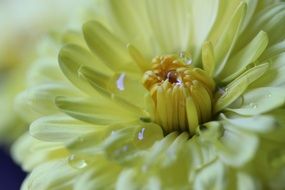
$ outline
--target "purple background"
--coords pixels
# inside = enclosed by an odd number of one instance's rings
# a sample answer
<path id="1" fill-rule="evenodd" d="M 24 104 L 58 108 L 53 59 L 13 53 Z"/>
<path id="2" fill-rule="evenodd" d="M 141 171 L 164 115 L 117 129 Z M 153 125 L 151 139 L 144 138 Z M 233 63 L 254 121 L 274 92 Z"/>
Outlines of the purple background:
<path id="1" fill-rule="evenodd" d="M 25 177 L 26 174 L 15 164 L 9 156 L 8 151 L 6 150 L 2 147 L 0 147 L 0 189 L 3 190 L 19 190 L 22 182 Z"/>

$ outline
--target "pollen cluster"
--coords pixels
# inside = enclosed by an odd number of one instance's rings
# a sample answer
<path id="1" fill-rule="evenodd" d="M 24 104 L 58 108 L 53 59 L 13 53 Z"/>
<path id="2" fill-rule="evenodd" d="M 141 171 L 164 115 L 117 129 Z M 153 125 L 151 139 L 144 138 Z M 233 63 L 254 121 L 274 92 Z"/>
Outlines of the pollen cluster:
<path id="1" fill-rule="evenodd" d="M 144 73 L 142 81 L 145 88 L 149 90 L 153 104 L 153 120 L 161 126 L 166 133 L 169 133 L 175 131 L 187 131 L 191 134 L 194 134 L 198 125 L 209 120 L 212 115 L 212 108 L 213 92 L 215 88 L 215 83 L 213 79 L 207 75 L 205 71 L 199 68 L 196 68 L 180 57 L 175 55 L 168 55 L 156 57 L 152 60 L 152 68 Z"/>

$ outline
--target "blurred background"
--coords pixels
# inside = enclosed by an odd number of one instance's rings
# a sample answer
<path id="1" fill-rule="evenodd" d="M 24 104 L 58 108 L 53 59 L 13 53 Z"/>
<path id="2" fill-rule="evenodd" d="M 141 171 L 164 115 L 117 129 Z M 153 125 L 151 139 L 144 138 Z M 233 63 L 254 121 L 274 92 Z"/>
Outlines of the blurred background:
<path id="1" fill-rule="evenodd" d="M 4 0 L 0 0 L 0 166 L 1 172 L 0 185 L 0 189 L 7 190 L 16 190 L 20 188 L 20 185 L 26 174 L 22 171 L 20 167 L 16 165 L 12 158 L 10 153 L 14 143 L 19 136 L 28 131 L 29 123 L 24 121 L 14 110 L 14 100 L 18 93 L 22 91 L 26 85 L 26 74 L 29 67 L 36 55 L 36 48 L 38 43 L 56 32 L 59 33 L 67 28 L 70 29 L 80 29 L 83 21 L 87 19 L 87 16 L 90 12 L 90 4 L 93 0 Z"/>
<path id="2" fill-rule="evenodd" d="M 17 190 L 19 189 L 22 182 L 26 175 L 21 169 L 20 167 L 15 164 L 9 155 L 9 151 L 4 147 L 1 147 L 0 150 L 0 166 L 1 170 L 0 175 L 0 185 L 1 189 L 10 190 Z"/>

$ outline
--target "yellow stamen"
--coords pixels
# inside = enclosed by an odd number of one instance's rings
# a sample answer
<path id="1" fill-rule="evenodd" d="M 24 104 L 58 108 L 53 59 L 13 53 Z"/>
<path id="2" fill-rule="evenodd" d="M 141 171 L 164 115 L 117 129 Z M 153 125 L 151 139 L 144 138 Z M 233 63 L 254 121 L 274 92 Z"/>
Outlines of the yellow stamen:
<path id="1" fill-rule="evenodd" d="M 148 89 L 150 93 L 154 108 L 153 120 L 160 125 L 161 125 L 165 132 L 168 133 L 174 131 L 187 131 L 191 134 L 194 134 L 198 124 L 208 121 L 211 117 L 212 113 L 212 103 L 213 91 L 215 88 L 215 82 L 203 69 L 195 68 L 187 62 L 175 55 L 169 55 L 156 57 L 152 60 L 152 69 L 145 72 L 142 78 L 142 81 L 146 89 Z"/>

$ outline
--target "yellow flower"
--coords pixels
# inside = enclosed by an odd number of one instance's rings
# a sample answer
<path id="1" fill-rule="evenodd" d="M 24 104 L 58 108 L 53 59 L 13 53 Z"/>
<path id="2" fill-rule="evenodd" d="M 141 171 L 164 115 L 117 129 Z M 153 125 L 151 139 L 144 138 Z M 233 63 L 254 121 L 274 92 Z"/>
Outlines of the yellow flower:
<path id="1" fill-rule="evenodd" d="M 24 149 L 18 147 L 23 143 L 28 144 L 23 148 L 36 147 L 36 141 L 44 145 L 35 150 L 30 150 L 41 164 L 26 169 L 34 169 L 23 185 L 23 189 L 257 189 L 261 188 L 284 189 L 284 137 L 285 133 L 284 118 L 284 74 L 284 39 L 285 3 L 268 4 L 264 1 L 188 0 L 143 0 L 135 1 L 127 0 L 117 1 L 100 1 L 101 9 L 94 21 L 87 22 L 83 27 L 84 38 L 88 47 L 78 38 L 71 38 L 74 42 L 63 47 L 59 54 L 59 65 L 67 80 L 50 72 L 44 74 L 50 81 L 36 85 L 19 95 L 16 105 L 20 111 L 26 108 L 24 114 L 36 120 L 31 125 L 30 132 L 37 140 L 28 141 L 22 138 L 15 147 L 15 155 L 25 164 L 30 156 L 18 154 Z"/>

